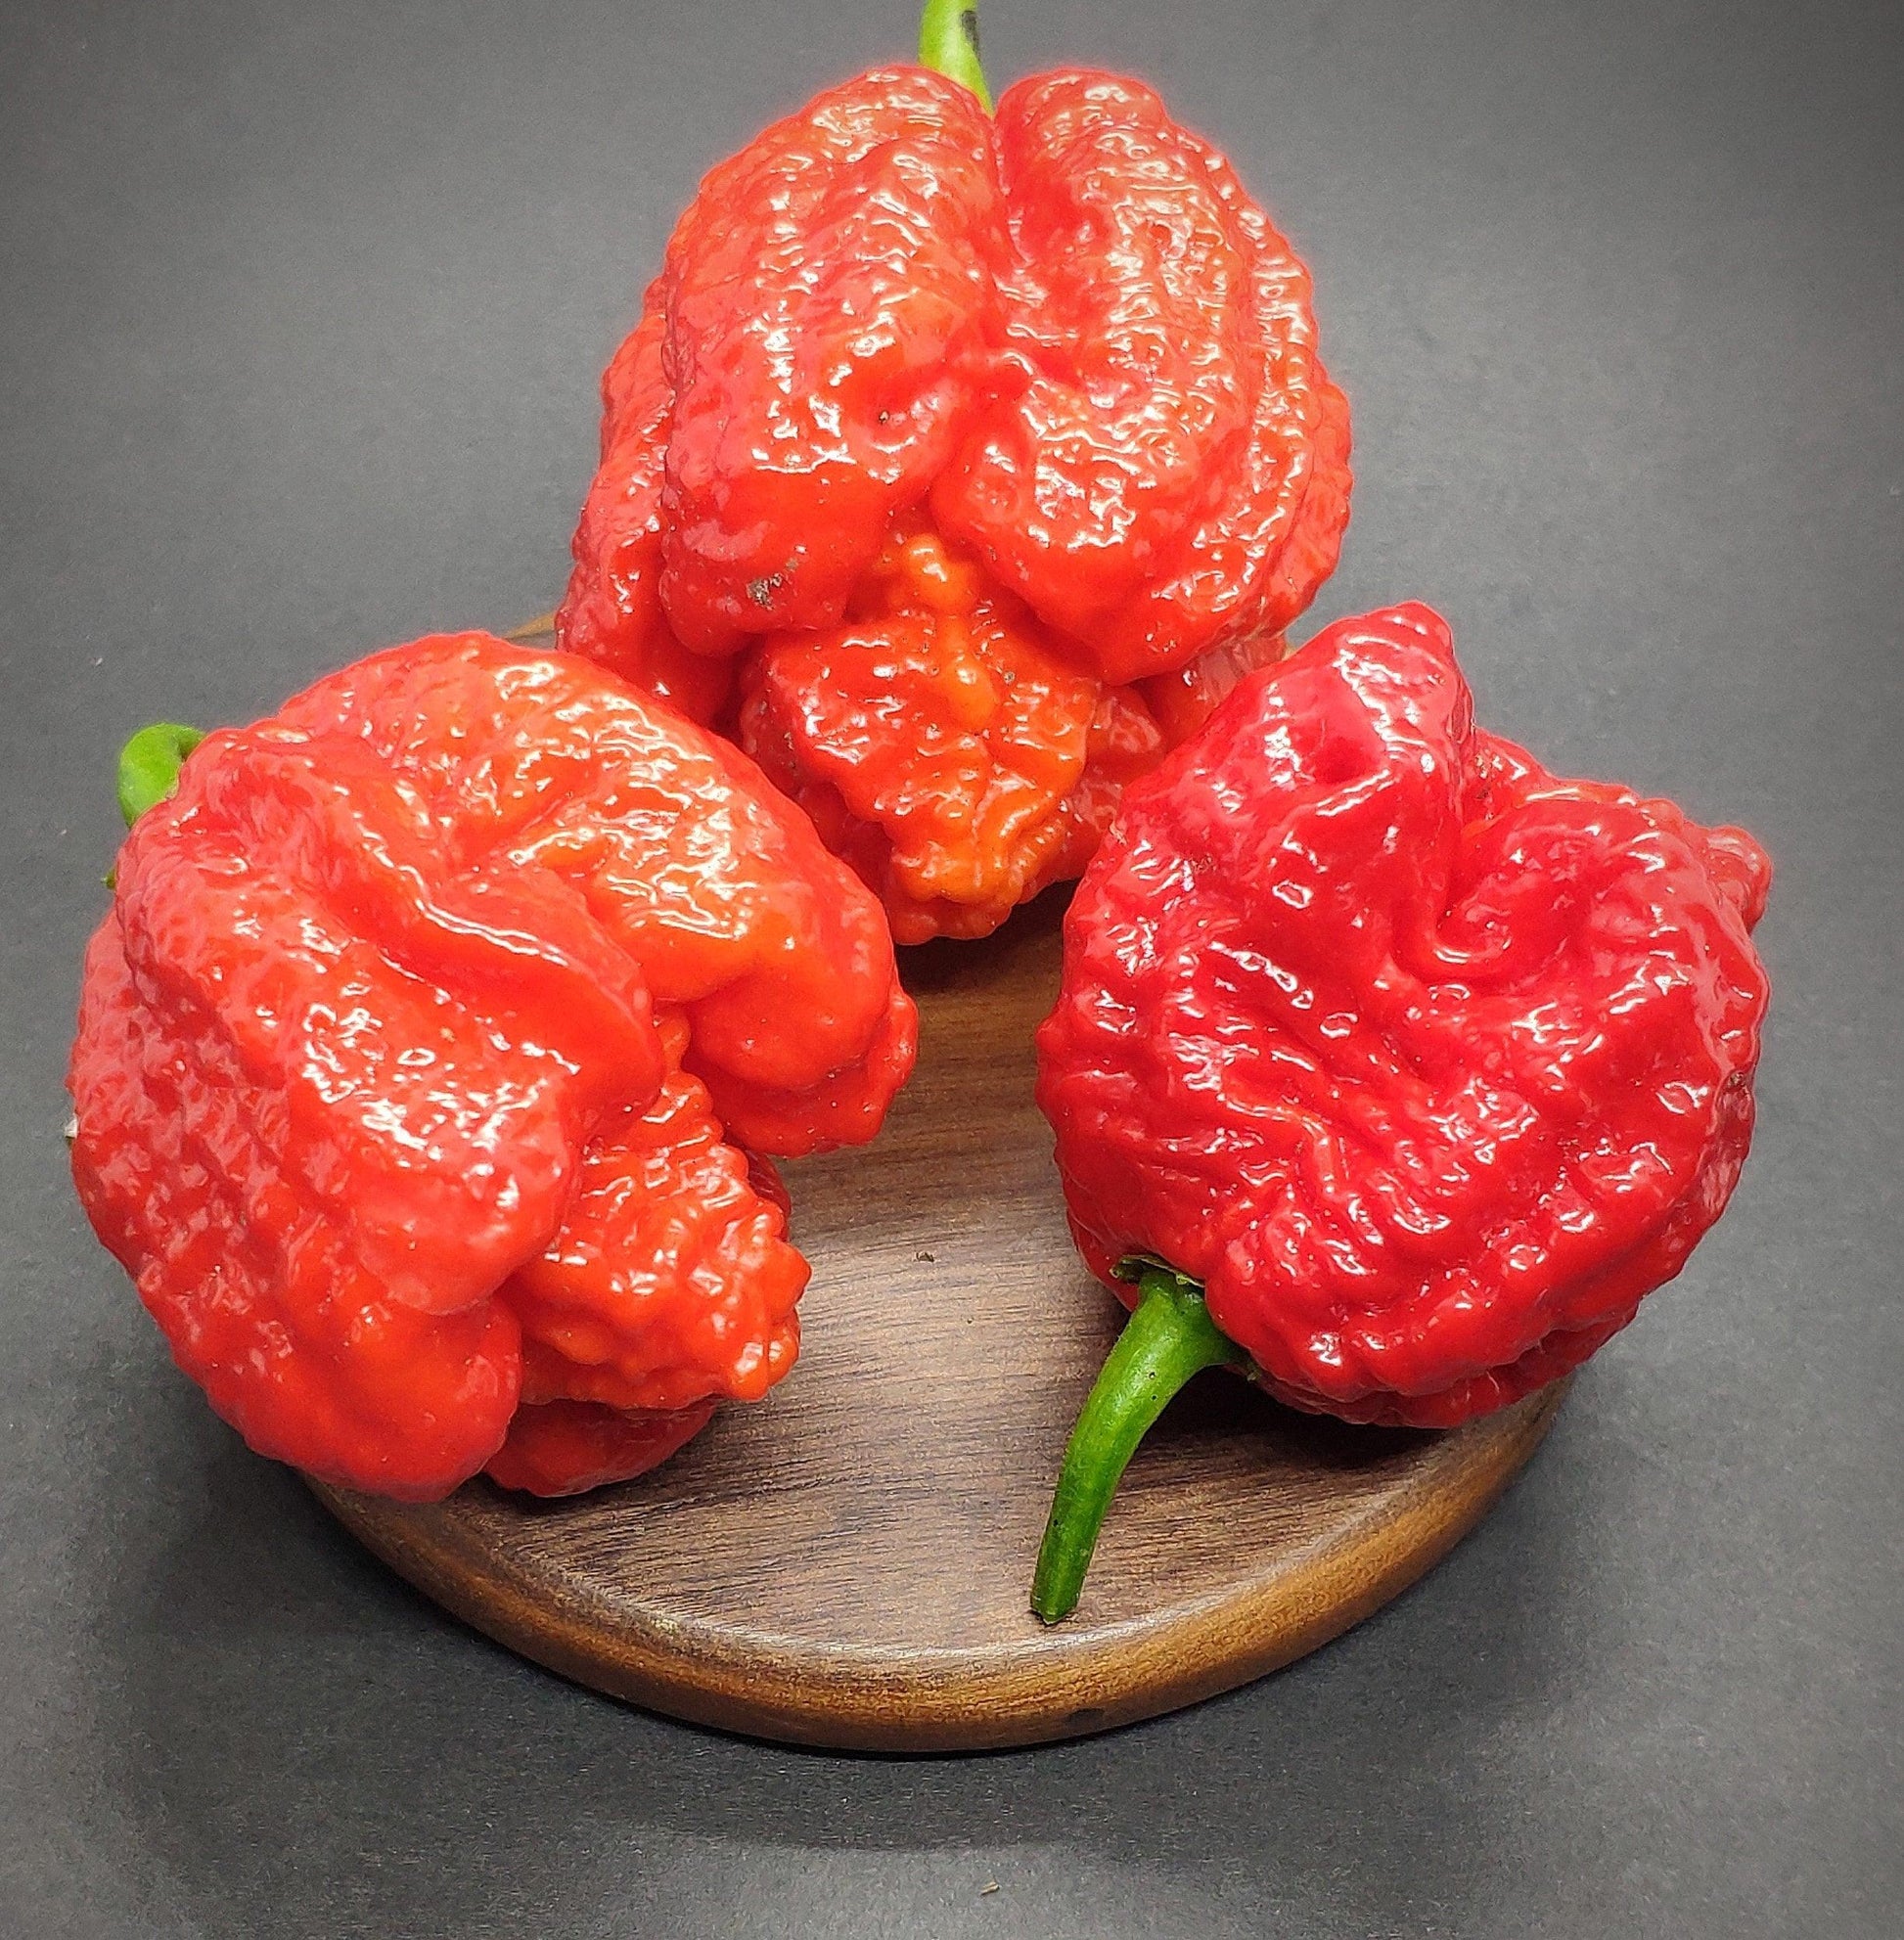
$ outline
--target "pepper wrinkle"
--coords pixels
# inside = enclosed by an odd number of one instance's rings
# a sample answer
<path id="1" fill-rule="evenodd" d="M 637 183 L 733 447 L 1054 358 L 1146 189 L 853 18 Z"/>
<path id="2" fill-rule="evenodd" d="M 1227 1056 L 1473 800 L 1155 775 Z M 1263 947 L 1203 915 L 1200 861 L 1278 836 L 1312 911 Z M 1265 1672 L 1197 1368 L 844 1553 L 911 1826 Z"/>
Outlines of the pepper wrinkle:
<path id="1" fill-rule="evenodd" d="M 823 94 L 711 171 L 675 231 L 639 321 L 604 374 L 601 460 L 573 539 L 574 569 L 556 622 L 560 643 L 670 700 L 754 756 L 885 903 L 898 941 L 985 934 L 1048 883 L 1076 877 L 1103 836 L 1124 787 L 1198 728 L 1239 677 L 1284 654 L 1283 634 L 1333 569 L 1349 508 L 1348 408 L 1317 356 L 1308 273 L 1216 150 L 1173 121 L 1154 92 L 1113 74 L 1061 70 L 1012 87 L 989 117 L 967 85 L 926 68 L 877 69 Z"/>
<path id="2" fill-rule="evenodd" d="M 113 909 L 89 944 L 70 1074 L 75 1180 L 94 1229 L 127 1268 L 184 1369 L 255 1448 L 338 1484 L 412 1500 L 435 1499 L 483 1467 L 508 1486 L 559 1494 L 634 1474 L 674 1451 L 723 1399 L 756 1400 L 793 1366 L 807 1263 L 788 1241 L 786 1196 L 767 1159 L 870 1139 L 913 1060 L 916 1024 L 878 904 L 738 751 L 582 659 L 464 633 L 389 650 L 316 683 L 264 723 L 210 735 L 122 845 Z"/>
<path id="3" fill-rule="evenodd" d="M 1129 1302 L 1118 1261 L 1142 1253 L 1203 1285 L 1209 1315 L 1283 1401 L 1360 1421 L 1444 1427 L 1517 1400 L 1588 1357 L 1681 1265 L 1731 1196 L 1749 1144 L 1766 977 L 1748 937 L 1769 891 L 1770 861 L 1743 830 L 1700 828 L 1673 805 L 1616 785 L 1554 778 L 1519 747 L 1477 729 L 1445 622 L 1412 604 L 1334 625 L 1282 664 L 1246 674 L 1198 736 L 1126 790 L 1119 819 L 1087 869 L 1067 915 L 1062 994 L 1038 1035 L 1038 1101 L 1052 1123 L 1072 1230 L 1091 1267 Z"/>

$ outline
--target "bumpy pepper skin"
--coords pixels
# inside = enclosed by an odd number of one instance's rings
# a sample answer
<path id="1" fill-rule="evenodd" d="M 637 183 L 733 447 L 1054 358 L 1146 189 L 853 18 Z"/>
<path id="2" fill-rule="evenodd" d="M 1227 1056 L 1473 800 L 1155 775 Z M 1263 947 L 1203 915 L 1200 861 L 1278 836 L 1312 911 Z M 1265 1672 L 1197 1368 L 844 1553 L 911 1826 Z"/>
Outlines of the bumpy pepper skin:
<path id="1" fill-rule="evenodd" d="M 574 539 L 575 567 L 557 623 L 561 641 L 731 734 L 813 812 L 829 842 L 882 894 L 900 941 L 986 933 L 1021 899 L 1083 867 L 1124 784 L 1194 728 L 1237 673 L 1282 653 L 1281 633 L 1332 570 L 1348 512 L 1348 410 L 1318 360 L 1307 272 L 1213 148 L 1174 123 L 1148 88 L 1106 73 L 1060 71 L 1013 86 L 991 119 L 965 86 L 923 68 L 873 71 L 822 95 L 712 171 L 677 228 L 639 323 L 605 374 L 601 462 Z"/>
<path id="2" fill-rule="evenodd" d="M 1771 865 L 1747 835 L 1697 826 L 1672 805 L 1615 786 L 1552 777 L 1519 748 L 1476 729 L 1446 625 L 1426 607 L 1406 606 L 1330 627 L 1279 668 L 1247 676 L 1195 740 L 1131 789 L 1068 913 L 1062 996 L 1038 1035 L 1038 1100 L 1052 1123 L 1073 1231 L 1091 1266 L 1129 1301 L 1116 1262 L 1150 1254 L 1203 1285 L 1210 1316 L 1284 1401 L 1361 1421 L 1445 1426 L 1508 1404 L 1576 1365 L 1632 1318 L 1641 1297 L 1674 1275 L 1727 1201 L 1746 1152 L 1767 979 L 1747 934 L 1764 908 Z"/>
<path id="3" fill-rule="evenodd" d="M 760 1151 L 792 1154 L 871 1137 L 914 1056 L 914 1020 L 878 904 L 738 752 L 573 655 L 530 654 L 474 633 L 394 648 L 316 684 L 265 722 L 213 734 L 185 762 L 176 793 L 140 817 L 120 852 L 113 908 L 89 945 L 71 1069 L 74 1178 L 96 1232 L 126 1267 L 185 1370 L 255 1448 L 332 1481 L 403 1499 L 434 1499 L 486 1466 L 506 1484 L 557 1494 L 636 1473 L 680 1445 L 721 1398 L 756 1399 L 793 1365 L 806 1263 L 786 1239 L 785 1196 Z"/>

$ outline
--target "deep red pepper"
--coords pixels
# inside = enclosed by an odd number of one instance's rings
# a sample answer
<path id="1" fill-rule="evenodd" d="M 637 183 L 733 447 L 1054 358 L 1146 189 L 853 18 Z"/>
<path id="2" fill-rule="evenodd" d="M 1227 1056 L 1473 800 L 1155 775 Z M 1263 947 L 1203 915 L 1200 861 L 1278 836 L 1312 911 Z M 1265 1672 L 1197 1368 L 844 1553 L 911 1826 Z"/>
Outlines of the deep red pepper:
<path id="1" fill-rule="evenodd" d="M 1132 789 L 1067 912 L 1062 995 L 1038 1035 L 1038 1101 L 1052 1123 L 1072 1230 L 1090 1266 L 1139 1311 L 1068 1454 L 1033 1605 L 1049 1619 L 1070 1608 L 1117 1470 L 1170 1391 L 1199 1367 L 1237 1361 L 1281 1401 L 1358 1421 L 1448 1426 L 1514 1401 L 1575 1366 L 1631 1320 L 1642 1297 L 1673 1275 L 1726 1203 L 1746 1152 L 1767 979 L 1747 935 L 1765 906 L 1771 865 L 1742 830 L 1700 828 L 1671 804 L 1617 786 L 1554 778 L 1517 746 L 1476 729 L 1445 623 L 1410 605 L 1332 626 L 1282 666 L 1246 677 L 1195 740 Z"/>
<path id="2" fill-rule="evenodd" d="M 428 1500 L 484 1467 L 505 1484 L 557 1494 L 640 1472 L 695 1432 L 719 1399 L 756 1399 L 793 1366 L 806 1263 L 786 1239 L 786 1198 L 765 1158 L 869 1139 L 911 1064 L 916 1032 L 879 906 L 740 753 L 570 654 L 530 654 L 476 634 L 423 639 L 323 679 L 266 721 L 189 744 L 174 728 L 135 739 L 121 777 L 131 831 L 118 858 L 114 906 L 89 946 L 72 1066 L 74 1176 L 93 1226 L 134 1278 L 181 1365 L 258 1450 L 357 1489 Z"/>
<path id="3" fill-rule="evenodd" d="M 988 119 L 958 9 L 931 6 L 923 45 L 963 80 L 922 68 L 877 69 L 823 94 L 711 172 L 677 227 L 642 317 L 605 375 L 602 459 L 574 538 L 575 569 L 557 621 L 561 641 L 739 738 L 884 898 L 899 941 L 985 933 L 1045 883 L 1076 875 L 1100 838 L 1121 786 L 1193 728 L 1238 671 L 1281 655 L 1281 634 L 1333 567 L 1348 509 L 1348 410 L 1317 358 L 1307 272 L 1215 150 L 1174 122 L 1149 88 L 1118 76 L 1067 69 L 1018 83 Z"/>

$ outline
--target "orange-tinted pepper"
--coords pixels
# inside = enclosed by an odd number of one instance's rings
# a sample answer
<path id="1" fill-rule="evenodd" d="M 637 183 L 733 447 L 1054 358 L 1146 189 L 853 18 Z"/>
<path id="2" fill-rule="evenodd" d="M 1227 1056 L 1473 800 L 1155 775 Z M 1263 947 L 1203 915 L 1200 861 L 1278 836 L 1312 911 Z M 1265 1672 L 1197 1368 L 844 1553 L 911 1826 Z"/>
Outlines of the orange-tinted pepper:
<path id="1" fill-rule="evenodd" d="M 605 377 L 602 458 L 574 538 L 575 568 L 557 622 L 561 643 L 649 687 L 738 739 L 814 816 L 828 841 L 881 892 L 900 941 L 983 934 L 1047 882 L 1076 875 L 1102 834 L 1121 785 L 1194 729 L 1237 673 L 1281 654 L 1281 635 L 1333 568 L 1349 504 L 1347 407 L 1317 358 L 1307 272 L 1215 150 L 1174 122 L 1150 89 L 1111 74 L 1063 70 L 1008 89 L 992 120 L 967 86 L 922 68 L 867 73 L 822 95 L 712 171 L 678 226 L 642 316 Z"/>
<path id="2" fill-rule="evenodd" d="M 878 905 L 739 752 L 572 655 L 530 654 L 472 633 L 392 649 L 319 682 L 263 723 L 213 734 L 186 757 L 176 793 L 139 816 L 120 852 L 113 908 L 89 946 L 72 1065 L 74 1177 L 95 1230 L 128 1269 L 185 1370 L 254 1447 L 334 1482 L 408 1499 L 435 1498 L 483 1467 L 507 1484 L 555 1494 L 640 1472 L 692 1434 L 719 1399 L 757 1399 L 793 1366 L 806 1263 L 786 1239 L 785 1197 L 765 1159 L 870 1138 L 912 1062 L 915 1023 Z"/>

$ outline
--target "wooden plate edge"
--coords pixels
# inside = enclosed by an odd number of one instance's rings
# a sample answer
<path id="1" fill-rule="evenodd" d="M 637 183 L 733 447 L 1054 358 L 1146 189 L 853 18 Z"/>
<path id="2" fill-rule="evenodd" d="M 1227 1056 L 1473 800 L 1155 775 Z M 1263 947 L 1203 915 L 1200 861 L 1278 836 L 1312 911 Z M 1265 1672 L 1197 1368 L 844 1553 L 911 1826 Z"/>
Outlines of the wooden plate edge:
<path id="1" fill-rule="evenodd" d="M 1571 1381 L 1557 1381 L 1450 1486 L 1445 1476 L 1428 1475 L 1271 1579 L 1254 1581 L 1146 1635 L 1108 1637 L 1082 1652 L 1006 1651 L 996 1667 L 975 1669 L 965 1660 L 951 1677 L 941 1657 L 881 1672 L 839 1659 L 777 1681 L 686 1638 L 621 1632 L 605 1650 L 600 1635 L 559 1607 L 499 1584 L 492 1559 L 467 1542 L 459 1525 L 306 1478 L 321 1503 L 364 1545 L 424 1594 L 495 1642 L 579 1684 L 658 1713 L 741 1735 L 821 1748 L 902 1753 L 964 1752 L 1021 1746 L 1085 1736 L 1185 1707 L 1281 1669 L 1360 1622 L 1424 1575 L 1481 1520 L 1544 1439 Z"/>

